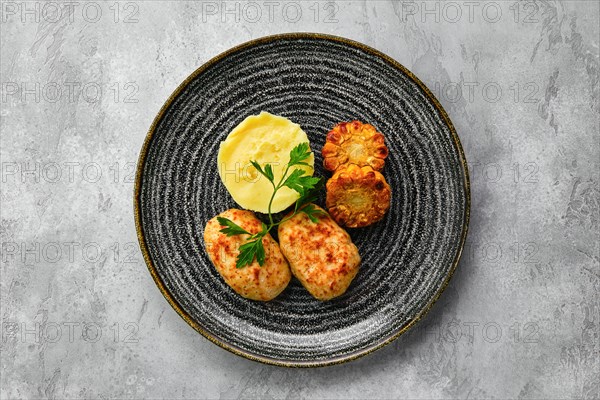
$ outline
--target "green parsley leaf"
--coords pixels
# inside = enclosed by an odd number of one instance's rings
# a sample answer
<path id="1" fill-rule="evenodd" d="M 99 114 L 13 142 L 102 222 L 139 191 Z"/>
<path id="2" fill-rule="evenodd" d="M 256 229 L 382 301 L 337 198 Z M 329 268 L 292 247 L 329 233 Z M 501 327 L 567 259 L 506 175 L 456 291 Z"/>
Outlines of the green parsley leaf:
<path id="1" fill-rule="evenodd" d="M 218 216 L 217 219 L 219 223 L 221 226 L 225 226 L 226 228 L 221 229 L 220 232 L 224 233 L 228 236 L 232 236 L 240 234 L 246 234 L 251 235 L 250 233 L 239 226 L 232 221 L 226 218 Z"/>
<path id="2" fill-rule="evenodd" d="M 317 217 L 321 215 L 326 215 L 326 213 L 322 210 L 315 207 L 314 204 L 308 204 L 302 208 L 301 211 L 305 213 L 313 223 L 317 223 L 318 222 L 318 218 Z"/>
<path id="3" fill-rule="evenodd" d="M 308 142 L 304 142 L 299 144 L 290 151 L 290 160 L 288 164 L 289 166 L 298 165 L 309 165 L 301 162 L 309 158 L 311 153 Z"/>
<path id="4" fill-rule="evenodd" d="M 318 199 L 319 192 L 323 187 L 325 183 L 325 178 L 319 178 L 319 182 L 315 184 L 313 188 L 308 190 L 297 199 L 295 206 L 295 212 L 297 212 L 303 205 L 314 202 Z"/>
<path id="5" fill-rule="evenodd" d="M 303 188 L 299 180 L 305 173 L 305 171 L 300 169 L 296 169 L 292 171 L 292 172 L 285 180 L 283 183 L 283 186 L 286 186 L 300 193 L 301 195 L 303 192 Z"/>
<path id="6" fill-rule="evenodd" d="M 264 171 L 263 169 L 257 161 L 250 161 L 250 162 L 258 172 L 267 178 L 270 182 L 274 182 L 274 177 L 272 169 L 270 165 L 271 164 L 267 164 L 266 163 Z"/>
<path id="7" fill-rule="evenodd" d="M 283 185 L 288 187 L 296 191 L 302 196 L 308 191 L 314 188 L 319 182 L 320 178 L 309 176 L 303 176 L 305 173 L 305 171 L 299 169 L 295 169 L 288 177 L 284 182 Z"/>
<path id="8" fill-rule="evenodd" d="M 257 239 L 256 252 L 256 258 L 260 266 L 264 265 L 266 256 L 264 246 L 262 242 L 262 236 Z"/>
<path id="9" fill-rule="evenodd" d="M 274 181 L 274 174 L 272 168 L 270 164 L 265 164 L 264 171 L 265 169 L 265 174 L 270 181 Z"/>
<path id="10" fill-rule="evenodd" d="M 252 263 L 255 257 L 261 267 L 265 261 L 265 253 L 264 248 L 262 242 L 262 236 L 254 240 L 245 243 L 239 247 L 240 252 L 236 261 L 236 268 L 242 268 Z"/>
<path id="11" fill-rule="evenodd" d="M 298 165 L 309 166 L 310 168 L 310 164 L 306 163 L 308 162 L 299 161 L 301 162 L 297 162 L 293 165 Z"/>

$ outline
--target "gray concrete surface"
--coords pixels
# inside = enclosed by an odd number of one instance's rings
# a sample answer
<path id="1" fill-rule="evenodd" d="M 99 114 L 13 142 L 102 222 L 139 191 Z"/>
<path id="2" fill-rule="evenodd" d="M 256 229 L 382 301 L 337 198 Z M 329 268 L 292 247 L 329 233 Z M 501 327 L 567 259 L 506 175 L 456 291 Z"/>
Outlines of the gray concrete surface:
<path id="1" fill-rule="evenodd" d="M 298 2 L 176 2 L 154 1 L 53 3 L 1 1 L 1 242 L 1 398 L 11 398 L 312 398 L 316 399 L 401 398 L 429 399 L 456 398 L 600 398 L 599 119 L 599 3 L 595 1 L 500 1 L 391 3 L 382 1 Z M 449 287 L 431 313 L 412 331 L 382 350 L 349 364 L 314 370 L 285 369 L 258 364 L 225 352 L 196 333 L 172 310 L 154 285 L 138 250 L 132 214 L 133 172 L 139 149 L 153 118 L 174 87 L 206 60 L 241 42 L 273 33 L 293 31 L 325 32 L 358 40 L 385 52 L 411 69 L 437 94 L 458 129 L 469 161 L 472 183 L 472 221 L 465 254 Z"/>

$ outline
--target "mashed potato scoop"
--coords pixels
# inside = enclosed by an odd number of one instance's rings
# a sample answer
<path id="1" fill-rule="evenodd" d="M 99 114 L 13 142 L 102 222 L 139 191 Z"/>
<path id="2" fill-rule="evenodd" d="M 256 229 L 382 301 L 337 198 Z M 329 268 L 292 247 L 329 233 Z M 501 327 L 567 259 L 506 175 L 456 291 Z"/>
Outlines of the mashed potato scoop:
<path id="1" fill-rule="evenodd" d="M 267 214 L 270 197 L 273 188 L 270 182 L 256 170 L 250 161 L 257 161 L 260 165 L 271 164 L 273 170 L 275 183 L 280 180 L 288 162 L 290 151 L 296 146 L 301 143 L 309 142 L 307 135 L 300 126 L 286 118 L 268 113 L 263 111 L 258 115 L 249 116 L 231 131 L 225 141 L 221 142 L 217 159 L 220 178 L 233 198 L 242 208 Z M 271 206 L 271 212 L 276 213 L 282 211 L 294 203 L 300 197 L 297 192 L 287 187 L 283 187 L 276 193 Z M 313 176 L 314 170 L 314 157 L 312 153 L 304 166 L 294 167 L 305 171 L 305 175 Z"/>

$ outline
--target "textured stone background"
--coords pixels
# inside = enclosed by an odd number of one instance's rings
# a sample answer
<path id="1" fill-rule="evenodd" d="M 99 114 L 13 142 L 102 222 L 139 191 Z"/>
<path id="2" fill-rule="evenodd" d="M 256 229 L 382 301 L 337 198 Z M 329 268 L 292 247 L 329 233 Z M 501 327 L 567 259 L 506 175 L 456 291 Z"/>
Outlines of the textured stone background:
<path id="1" fill-rule="evenodd" d="M 340 398 L 600 398 L 599 117 L 599 5 L 598 1 L 394 2 L 373 1 L 327 2 L 170 2 L 158 1 L 53 3 L 1 1 L 1 9 L 1 285 L 1 398 Z M 346 365 L 313 370 L 285 369 L 257 364 L 225 352 L 196 333 L 168 305 L 154 285 L 138 250 L 132 214 L 133 172 L 139 149 L 153 118 L 175 86 L 208 59 L 241 42 L 269 34 L 293 31 L 326 32 L 358 40 L 389 54 L 416 73 L 438 96 L 458 129 L 470 166 L 472 185 L 472 219 L 466 251 L 451 284 L 429 315 L 414 329 L 381 351 Z"/>

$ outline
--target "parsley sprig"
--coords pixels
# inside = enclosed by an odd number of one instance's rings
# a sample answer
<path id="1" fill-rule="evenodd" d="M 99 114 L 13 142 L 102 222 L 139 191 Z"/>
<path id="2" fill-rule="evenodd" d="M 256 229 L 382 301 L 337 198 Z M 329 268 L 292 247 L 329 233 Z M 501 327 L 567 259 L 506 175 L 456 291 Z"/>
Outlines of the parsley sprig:
<path id="1" fill-rule="evenodd" d="M 318 222 L 317 216 L 325 213 L 310 203 L 316 200 L 318 196 L 318 191 L 323 187 L 324 179 L 310 176 L 303 169 L 295 168 L 289 173 L 291 169 L 297 166 L 309 166 L 307 160 L 311 154 L 309 144 L 305 142 L 298 145 L 291 150 L 290 159 L 285 168 L 281 179 L 276 183 L 271 164 L 260 165 L 256 160 L 250 162 L 258 172 L 270 181 L 273 189 L 268 206 L 269 225 L 263 223 L 261 231 L 256 234 L 252 234 L 225 217 L 217 217 L 219 224 L 224 227 L 219 231 L 229 236 L 240 235 L 244 234 L 249 236 L 246 242 L 239 247 L 240 251 L 236 263 L 236 268 L 242 268 L 252 263 L 255 257 L 261 267 L 265 261 L 265 251 L 262 241 L 263 237 L 267 235 L 272 228 L 288 220 L 298 213 L 303 211 L 314 223 Z M 276 194 L 283 187 L 287 187 L 299 193 L 300 197 L 296 200 L 293 213 L 278 222 L 274 220 L 271 210 L 272 204 Z"/>

